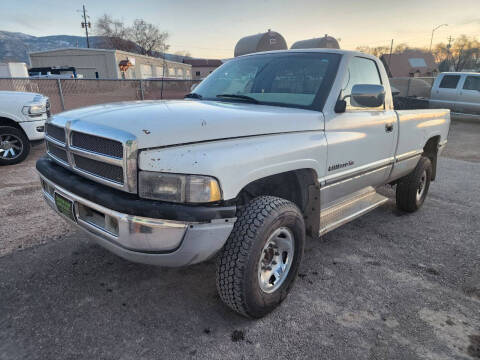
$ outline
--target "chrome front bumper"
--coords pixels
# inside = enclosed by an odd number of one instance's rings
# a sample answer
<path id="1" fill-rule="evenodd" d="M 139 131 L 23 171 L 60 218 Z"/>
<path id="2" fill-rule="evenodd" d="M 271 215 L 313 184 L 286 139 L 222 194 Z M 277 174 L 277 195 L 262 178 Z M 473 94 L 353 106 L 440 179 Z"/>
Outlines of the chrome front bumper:
<path id="1" fill-rule="evenodd" d="M 172 221 L 134 216 L 117 212 L 80 197 L 60 187 L 40 174 L 44 198 L 49 206 L 64 218 L 81 228 L 93 237 L 95 241 L 117 255 L 134 262 L 166 266 L 183 266 L 200 262 L 209 258 L 222 248 L 232 229 L 236 218 L 220 219 L 202 223 Z M 55 199 L 56 194 L 71 202 L 73 213 L 72 218 L 68 217 L 58 209 Z"/>

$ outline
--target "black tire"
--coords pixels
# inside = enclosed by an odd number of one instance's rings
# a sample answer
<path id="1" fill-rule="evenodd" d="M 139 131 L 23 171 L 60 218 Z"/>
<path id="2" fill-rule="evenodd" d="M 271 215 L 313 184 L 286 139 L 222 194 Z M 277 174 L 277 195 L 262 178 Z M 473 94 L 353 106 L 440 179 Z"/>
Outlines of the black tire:
<path id="1" fill-rule="evenodd" d="M 419 209 L 424 202 L 428 192 L 431 180 L 432 172 L 432 164 L 428 157 L 422 157 L 419 161 L 416 167 L 410 174 L 399 180 L 396 189 L 396 203 L 398 208 L 407 212 L 413 212 Z M 419 192 L 423 188 L 422 193 Z"/>
<path id="2" fill-rule="evenodd" d="M 14 127 L 6 126 L 2 126 L 0 129 L 0 165 L 11 165 L 16 164 L 24 160 L 28 155 L 30 151 L 30 143 L 28 139 L 25 135 L 21 130 Z M 2 139 L 8 141 L 10 147 L 12 142 L 13 142 L 15 146 L 13 149 L 15 152 L 14 156 L 9 150 L 8 154 L 6 153 L 7 149 L 4 149 L 2 145 Z"/>
<path id="3" fill-rule="evenodd" d="M 289 201 L 280 198 L 269 196 L 260 196 L 250 201 L 244 208 L 239 211 L 234 227 L 218 259 L 217 266 L 217 289 L 222 301 L 237 313 L 250 318 L 261 318 L 277 307 L 286 297 L 294 283 L 303 254 L 305 239 L 305 226 L 302 214 L 296 205 Z M 262 289 L 258 271 L 265 268 L 260 261 L 266 260 L 270 247 L 264 249 L 267 243 L 271 244 L 270 237 L 276 234 L 282 235 L 279 231 L 289 233 L 293 238 L 293 255 L 287 259 L 282 258 L 286 252 L 278 253 L 278 247 L 273 246 L 277 260 L 281 259 L 282 264 L 289 262 L 289 270 L 285 271 L 282 280 L 278 282 L 277 289 L 271 288 L 272 292 L 266 292 Z M 277 262 L 271 262 L 276 266 Z"/>

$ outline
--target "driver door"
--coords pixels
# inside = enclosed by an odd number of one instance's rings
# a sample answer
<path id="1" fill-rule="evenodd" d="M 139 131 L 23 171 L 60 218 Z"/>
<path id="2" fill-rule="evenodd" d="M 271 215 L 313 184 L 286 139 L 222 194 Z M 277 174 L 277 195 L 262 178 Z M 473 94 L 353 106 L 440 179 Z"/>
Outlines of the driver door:
<path id="1" fill-rule="evenodd" d="M 341 96 L 347 102 L 346 111 L 339 114 L 332 114 L 326 121 L 325 128 L 328 150 L 326 176 L 321 198 L 322 207 L 327 207 L 339 200 L 351 194 L 368 186 L 376 187 L 383 184 L 388 177 L 392 166 L 398 129 L 396 115 L 393 109 L 387 109 L 384 104 L 376 108 L 364 108 L 352 105 L 349 96 L 353 86 L 357 84 L 382 84 L 380 73 L 375 60 L 358 56 L 352 58 L 349 65 Z"/>

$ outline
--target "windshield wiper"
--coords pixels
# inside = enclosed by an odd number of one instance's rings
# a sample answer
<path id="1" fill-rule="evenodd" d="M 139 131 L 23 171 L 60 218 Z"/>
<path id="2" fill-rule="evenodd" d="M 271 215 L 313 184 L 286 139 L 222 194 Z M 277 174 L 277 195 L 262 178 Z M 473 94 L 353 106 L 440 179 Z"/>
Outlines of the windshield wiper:
<path id="1" fill-rule="evenodd" d="M 234 94 L 220 94 L 215 97 L 220 98 L 228 98 L 244 100 L 249 102 L 258 104 L 259 102 L 259 101 L 252 97 L 244 95 Z"/>
<path id="2" fill-rule="evenodd" d="M 186 95 L 185 94 L 184 98 L 190 98 L 201 99 L 203 98 L 202 95 L 201 95 L 197 93 L 190 93 Z"/>

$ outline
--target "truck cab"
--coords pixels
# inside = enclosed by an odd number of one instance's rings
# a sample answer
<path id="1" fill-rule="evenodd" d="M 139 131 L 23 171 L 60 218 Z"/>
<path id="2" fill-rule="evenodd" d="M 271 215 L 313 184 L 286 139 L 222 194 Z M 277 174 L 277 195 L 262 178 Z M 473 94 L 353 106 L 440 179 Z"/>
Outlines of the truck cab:
<path id="1" fill-rule="evenodd" d="M 235 311 L 247 317 L 258 318 L 270 312 L 285 299 L 297 275 L 307 237 L 316 238 L 384 204 L 388 199 L 376 190 L 385 183 L 396 187 L 396 204 L 402 211 L 414 212 L 424 204 L 431 181 L 436 177 L 437 158 L 446 144 L 450 119 L 449 110 L 394 110 L 389 82 L 383 64 L 375 57 L 357 52 L 328 49 L 265 52 L 242 56 L 229 61 L 217 69 L 181 101 L 148 101 L 99 105 L 58 114 L 49 120 L 46 127 L 47 153 L 37 163 L 46 202 L 61 216 L 88 233 L 95 241 L 116 254 L 132 261 L 165 266 L 186 266 L 217 256 L 217 288 L 221 299 Z"/>
<path id="2" fill-rule="evenodd" d="M 430 105 L 433 108 L 447 108 L 455 112 L 469 114 L 475 114 L 480 115 L 480 73 L 447 72 L 439 74 L 435 80 L 431 90 Z"/>

